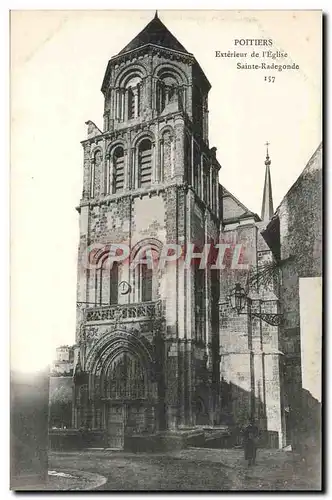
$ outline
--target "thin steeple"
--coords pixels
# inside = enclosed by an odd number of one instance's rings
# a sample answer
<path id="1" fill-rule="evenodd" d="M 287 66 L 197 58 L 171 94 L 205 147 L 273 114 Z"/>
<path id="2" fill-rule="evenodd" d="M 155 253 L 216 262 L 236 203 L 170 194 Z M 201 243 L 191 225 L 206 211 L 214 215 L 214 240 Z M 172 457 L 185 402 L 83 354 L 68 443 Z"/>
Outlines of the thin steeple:
<path id="1" fill-rule="evenodd" d="M 264 189 L 263 196 L 261 216 L 262 221 L 267 222 L 272 218 L 274 212 L 273 205 L 272 187 L 270 171 L 271 160 L 270 160 L 268 147 L 270 143 L 266 142 L 266 154 L 265 167 L 266 165 L 265 176 Z"/>

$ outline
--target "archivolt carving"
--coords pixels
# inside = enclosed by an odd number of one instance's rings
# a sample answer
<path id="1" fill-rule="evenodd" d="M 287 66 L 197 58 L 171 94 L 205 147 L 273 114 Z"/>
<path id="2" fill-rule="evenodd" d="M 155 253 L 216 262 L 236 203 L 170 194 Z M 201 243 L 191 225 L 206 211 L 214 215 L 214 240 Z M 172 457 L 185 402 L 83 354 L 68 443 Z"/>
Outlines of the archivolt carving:
<path id="1" fill-rule="evenodd" d="M 100 375 L 104 370 L 109 362 L 122 352 L 127 352 L 139 357 L 144 366 L 148 369 L 153 361 L 153 354 L 152 347 L 148 341 L 136 331 L 127 331 L 122 329 L 110 334 L 109 332 L 103 335 L 92 348 L 86 360 L 86 371 L 95 375 Z"/>

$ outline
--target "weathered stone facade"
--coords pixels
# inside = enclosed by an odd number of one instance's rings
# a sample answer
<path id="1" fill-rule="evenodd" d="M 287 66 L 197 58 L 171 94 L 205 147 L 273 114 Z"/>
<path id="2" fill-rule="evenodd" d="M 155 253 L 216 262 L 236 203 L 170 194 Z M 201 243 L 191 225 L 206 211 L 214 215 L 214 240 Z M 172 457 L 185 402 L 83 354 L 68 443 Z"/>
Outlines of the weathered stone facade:
<path id="1" fill-rule="evenodd" d="M 320 145 L 311 158 L 302 173 L 283 199 L 266 229 L 264 235 L 280 264 L 280 306 L 284 319 L 280 337 L 280 349 L 283 353 L 282 362 L 282 370 L 287 421 L 287 442 L 294 444 L 304 444 L 306 434 L 315 433 L 317 442 L 320 431 L 320 401 L 315 394 L 310 394 L 303 381 L 303 374 L 313 373 L 315 385 L 321 386 L 321 350 L 322 344 L 321 333 L 322 299 L 318 297 L 318 309 L 315 304 L 314 282 L 322 277 L 322 145 Z M 303 279 L 313 279 L 310 289 L 311 300 L 307 299 L 310 309 L 307 314 L 310 341 L 304 338 L 306 328 L 301 317 L 301 295 L 300 284 Z M 314 366 L 309 366 L 304 360 L 311 350 L 318 351 Z M 320 322 L 317 333 L 313 327 L 312 320 Z"/>
<path id="2" fill-rule="evenodd" d="M 280 328 L 278 324 L 272 325 L 266 322 L 264 315 L 275 315 L 279 314 L 278 283 L 274 280 L 265 283 L 261 281 L 260 276 L 265 266 L 272 265 L 275 259 L 261 233 L 267 225 L 256 215 L 250 212 L 228 192 L 224 189 L 222 198 L 223 204 L 223 228 L 221 239 L 232 247 L 240 243 L 242 252 L 239 266 L 229 266 L 220 272 L 220 302 L 224 302 L 227 295 L 238 281 L 246 290 L 249 300 L 241 314 L 229 308 L 220 317 L 220 353 L 221 357 L 220 372 L 224 394 L 221 394 L 221 410 L 223 417 L 231 423 L 242 425 L 246 423 L 250 417 L 255 418 L 265 439 L 265 444 L 282 447 L 285 443 L 285 431 L 283 393 L 280 366 L 282 354 L 279 345 L 279 336 Z"/>
<path id="3" fill-rule="evenodd" d="M 266 225 L 222 187 L 218 182 L 220 166 L 216 158 L 216 148 L 210 148 L 208 141 L 208 94 L 210 85 L 195 58 L 187 52 L 156 17 L 126 48 L 109 61 L 102 86 L 105 102 L 103 131 L 88 121 L 88 137 L 82 143 L 84 153 L 83 193 L 78 209 L 80 216 L 80 239 L 78 252 L 77 319 L 74 385 L 73 426 L 105 430 L 110 447 L 122 447 L 125 434 L 137 434 L 224 423 L 240 426 L 250 417 L 257 418 L 263 430 L 275 437 L 275 445 L 282 446 L 284 425 L 282 391 L 280 375 L 279 327 L 270 325 L 258 318 L 256 314 L 278 314 L 277 284 L 249 286 L 249 300 L 241 316 L 229 308 L 225 313 L 222 305 L 237 281 L 247 287 L 248 271 L 259 268 L 263 261 L 273 262 L 274 257 L 260 233 Z M 191 266 L 186 265 L 184 256 L 191 244 L 195 252 L 202 252 L 203 244 L 229 242 L 231 254 L 240 242 L 243 252 L 235 258 L 236 267 L 227 265 L 221 270 L 208 266 L 202 270 L 193 258 Z M 182 257 L 148 273 L 142 265 L 132 266 L 137 255 L 146 255 L 148 246 L 160 258 L 164 244 L 177 244 L 184 250 Z M 111 244 L 124 244 L 131 253 L 112 270 L 104 268 Z M 95 266 L 88 261 L 92 254 Z"/>
<path id="4" fill-rule="evenodd" d="M 142 296 L 141 276 L 130 265 L 130 258 L 150 244 L 158 254 L 165 243 L 174 243 L 184 247 L 190 242 L 203 244 L 209 239 L 217 240 L 219 231 L 218 172 L 220 167 L 213 151 L 208 146 L 206 127 L 207 115 L 206 98 L 210 85 L 192 55 L 172 48 L 146 44 L 110 59 L 102 87 L 105 98 L 104 129 L 100 131 L 92 122 L 88 122 L 88 138 L 83 142 L 84 158 L 83 195 L 78 209 L 80 213 L 80 237 L 78 267 L 78 302 L 83 304 L 77 315 L 74 427 L 108 428 L 125 422 L 125 427 L 133 432 L 152 431 L 195 425 L 197 419 L 212 424 L 213 413 L 210 409 L 210 385 L 212 377 L 211 277 L 207 271 L 204 278 L 206 313 L 198 339 L 195 317 L 195 294 L 193 270 L 185 268 L 183 260 L 177 260 L 153 271 L 151 294 L 146 302 Z M 117 283 L 124 281 L 130 285 L 130 293 L 123 295 L 118 290 L 114 306 L 108 297 L 109 277 L 99 277 L 100 269 L 86 269 L 87 248 L 96 245 L 105 246 L 112 244 L 127 244 L 132 256 L 118 267 Z M 127 387 L 114 391 L 105 380 L 122 360 L 125 352 L 132 371 L 132 387 L 136 376 L 141 377 L 141 386 L 134 390 Z M 149 182 L 143 185 L 142 158 L 149 162 L 150 175 Z M 198 391 L 207 399 L 197 412 Z M 115 446 L 121 445 L 121 437 L 111 436 L 110 443 Z M 194 121 L 198 105 L 200 109 L 199 120 Z M 114 161 L 114 153 L 120 146 L 121 152 Z M 120 320 L 115 319 L 115 309 L 120 315 Z M 148 145 L 143 152 L 140 148 L 143 143 Z"/>

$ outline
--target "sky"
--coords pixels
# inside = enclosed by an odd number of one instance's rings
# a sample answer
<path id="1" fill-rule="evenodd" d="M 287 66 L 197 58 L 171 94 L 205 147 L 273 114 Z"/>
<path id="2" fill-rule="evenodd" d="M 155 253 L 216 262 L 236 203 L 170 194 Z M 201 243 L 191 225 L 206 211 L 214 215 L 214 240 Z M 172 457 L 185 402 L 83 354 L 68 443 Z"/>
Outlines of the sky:
<path id="1" fill-rule="evenodd" d="M 76 308 L 76 263 L 79 231 L 77 207 L 82 193 L 83 150 L 80 142 L 86 138 L 86 121 L 91 120 L 102 129 L 103 96 L 100 90 L 108 60 L 122 49 L 154 16 L 154 11 L 85 11 L 17 11 L 12 13 L 11 32 L 11 284 L 12 367 L 30 371 L 41 368 L 53 359 L 56 345 L 74 343 Z M 159 11 L 160 18 L 188 51 L 193 53 L 212 85 L 209 97 L 209 117 L 210 147 L 217 146 L 217 157 L 221 165 L 220 182 L 251 210 L 260 214 L 265 170 L 265 141 L 270 142 L 271 174 L 275 209 L 302 171 L 321 140 L 321 27 L 319 11 Z M 287 52 L 286 64 L 295 62 L 301 69 L 271 73 L 276 77 L 274 83 L 264 82 L 264 71 L 237 70 L 235 58 L 215 58 L 215 51 L 238 50 L 252 52 L 252 48 L 235 48 L 234 39 L 270 38 L 274 41 L 272 49 Z"/>

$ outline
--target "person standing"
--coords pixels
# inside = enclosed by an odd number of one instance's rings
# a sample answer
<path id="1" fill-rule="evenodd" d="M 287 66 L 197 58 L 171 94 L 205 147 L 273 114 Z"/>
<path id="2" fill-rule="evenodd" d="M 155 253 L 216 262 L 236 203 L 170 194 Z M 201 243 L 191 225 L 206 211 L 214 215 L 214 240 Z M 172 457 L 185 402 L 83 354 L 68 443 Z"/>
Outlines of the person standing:
<path id="1" fill-rule="evenodd" d="M 249 424 L 244 428 L 243 432 L 243 436 L 244 454 L 245 458 L 248 462 L 248 466 L 255 465 L 256 459 L 257 442 L 259 433 L 258 428 L 255 423 L 254 419 L 250 419 Z"/>

